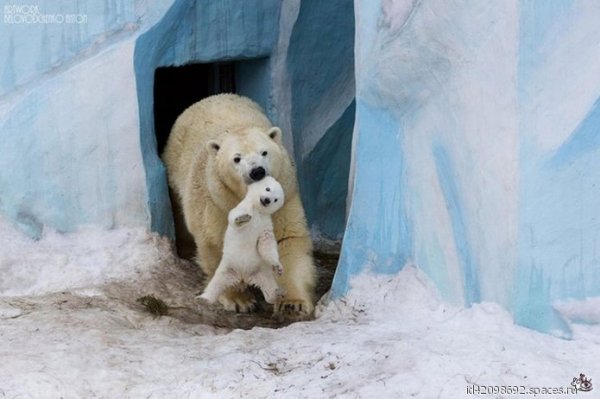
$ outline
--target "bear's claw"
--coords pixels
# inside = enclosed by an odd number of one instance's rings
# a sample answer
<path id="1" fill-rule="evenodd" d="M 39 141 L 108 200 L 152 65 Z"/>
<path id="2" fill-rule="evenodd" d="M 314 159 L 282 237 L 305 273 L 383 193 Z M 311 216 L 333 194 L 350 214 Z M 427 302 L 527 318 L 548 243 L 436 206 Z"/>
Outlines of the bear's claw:
<path id="1" fill-rule="evenodd" d="M 256 300 L 252 294 L 246 291 L 241 291 L 229 290 L 222 294 L 218 299 L 225 309 L 225 310 L 240 313 L 248 313 L 254 311 L 256 307 Z"/>
<path id="2" fill-rule="evenodd" d="M 274 314 L 277 318 L 295 321 L 307 320 L 312 319 L 314 307 L 311 302 L 300 299 L 284 299 L 277 302 L 274 307 Z"/>

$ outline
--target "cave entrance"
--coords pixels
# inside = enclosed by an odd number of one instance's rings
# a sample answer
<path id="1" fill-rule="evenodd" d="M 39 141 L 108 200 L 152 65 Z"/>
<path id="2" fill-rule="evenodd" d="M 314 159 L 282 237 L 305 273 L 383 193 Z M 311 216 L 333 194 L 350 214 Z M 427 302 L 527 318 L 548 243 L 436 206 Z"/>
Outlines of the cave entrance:
<path id="1" fill-rule="evenodd" d="M 194 103 L 212 95 L 222 93 L 236 93 L 235 76 L 235 64 L 231 62 L 216 62 L 214 63 L 194 64 L 177 67 L 163 67 L 155 69 L 154 84 L 154 120 L 158 154 L 162 154 L 172 126 L 179 115 L 188 107 Z"/>
<path id="2" fill-rule="evenodd" d="M 200 63 L 174 67 L 160 67 L 155 70 L 154 81 L 154 114 L 156 141 L 158 155 L 161 155 L 166 145 L 171 129 L 177 118 L 186 108 L 200 100 L 215 94 L 226 93 L 236 93 L 235 74 L 235 64 L 231 62 L 215 62 L 213 63 Z M 178 256 L 187 259 L 192 259 L 195 254 L 195 244 L 185 225 L 180 207 L 174 197 L 174 193 L 169 192 L 172 206 L 175 231 L 175 240 Z"/>

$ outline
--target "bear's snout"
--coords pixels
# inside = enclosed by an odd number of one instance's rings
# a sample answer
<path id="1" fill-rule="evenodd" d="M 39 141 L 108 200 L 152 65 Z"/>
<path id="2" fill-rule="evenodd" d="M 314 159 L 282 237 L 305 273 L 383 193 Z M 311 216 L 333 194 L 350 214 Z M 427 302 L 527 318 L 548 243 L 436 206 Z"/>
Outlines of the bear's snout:
<path id="1" fill-rule="evenodd" d="M 266 175 L 266 172 L 264 168 L 262 167 L 256 167 L 251 170 L 249 175 L 252 180 L 255 181 L 259 181 L 263 179 Z"/>
<path id="2" fill-rule="evenodd" d="M 267 206 L 271 203 L 271 199 L 268 197 L 261 197 L 260 201 L 263 206 Z"/>

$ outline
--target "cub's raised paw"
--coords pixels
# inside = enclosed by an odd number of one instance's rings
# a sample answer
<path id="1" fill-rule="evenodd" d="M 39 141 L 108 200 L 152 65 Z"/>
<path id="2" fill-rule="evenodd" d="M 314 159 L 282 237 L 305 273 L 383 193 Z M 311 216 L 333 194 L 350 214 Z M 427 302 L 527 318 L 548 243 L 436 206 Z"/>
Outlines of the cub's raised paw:
<path id="1" fill-rule="evenodd" d="M 247 214 L 243 214 L 235 218 L 234 223 L 235 221 L 235 225 L 239 227 L 247 223 L 251 220 L 251 215 Z"/>
<path id="2" fill-rule="evenodd" d="M 283 266 L 280 264 L 276 264 L 272 266 L 272 268 L 274 273 L 280 276 L 283 274 L 284 270 Z"/>
<path id="3" fill-rule="evenodd" d="M 314 306 L 311 301 L 301 299 L 283 298 L 275 303 L 274 308 L 274 316 L 280 320 L 295 321 L 310 320 L 313 318 Z"/>

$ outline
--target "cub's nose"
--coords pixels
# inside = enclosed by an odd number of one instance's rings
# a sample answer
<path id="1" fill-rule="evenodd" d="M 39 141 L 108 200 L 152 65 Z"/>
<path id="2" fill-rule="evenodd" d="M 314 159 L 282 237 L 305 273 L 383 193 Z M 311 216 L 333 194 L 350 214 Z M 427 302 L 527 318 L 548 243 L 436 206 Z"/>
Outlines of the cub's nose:
<path id="1" fill-rule="evenodd" d="M 259 181 L 263 179 L 266 175 L 266 172 L 264 168 L 262 167 L 257 167 L 252 169 L 249 175 L 252 180 L 255 181 Z"/>
<path id="2" fill-rule="evenodd" d="M 261 197 L 260 201 L 263 206 L 267 206 L 271 203 L 271 199 L 268 197 Z"/>

